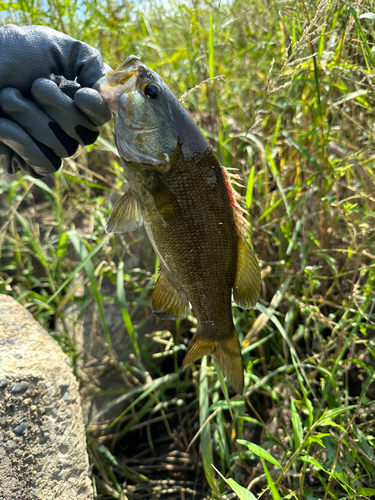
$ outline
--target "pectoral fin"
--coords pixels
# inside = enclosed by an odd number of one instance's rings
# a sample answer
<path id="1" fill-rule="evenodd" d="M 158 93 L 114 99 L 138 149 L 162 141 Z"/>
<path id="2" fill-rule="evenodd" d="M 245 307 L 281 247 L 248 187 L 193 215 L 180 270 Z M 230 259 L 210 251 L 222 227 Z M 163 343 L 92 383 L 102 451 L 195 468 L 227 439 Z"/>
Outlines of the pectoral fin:
<path id="1" fill-rule="evenodd" d="M 167 183 L 157 171 L 153 171 L 154 178 L 153 179 L 153 186 L 151 192 L 154 199 L 155 205 L 157 210 L 164 220 L 167 222 L 180 217 L 182 212 L 181 207 L 177 198 L 170 187 Z"/>
<path id="2" fill-rule="evenodd" d="M 138 203 L 129 189 L 115 204 L 111 214 L 107 222 L 105 229 L 107 233 L 121 233 L 135 230 L 143 225 L 143 218 Z"/>
<path id="3" fill-rule="evenodd" d="M 239 236 L 237 270 L 234 288 L 233 289 L 233 297 L 237 305 L 245 309 L 250 309 L 254 307 L 258 300 L 260 289 L 260 284 L 261 280 L 260 275 L 260 270 L 255 256 L 246 240 L 241 236 Z"/>
<path id="4" fill-rule="evenodd" d="M 190 309 L 189 302 L 182 294 L 180 294 L 168 279 L 164 271 L 161 270 L 152 295 L 151 302 L 152 311 L 158 318 L 165 319 L 176 320 L 185 318 L 188 314 Z"/>

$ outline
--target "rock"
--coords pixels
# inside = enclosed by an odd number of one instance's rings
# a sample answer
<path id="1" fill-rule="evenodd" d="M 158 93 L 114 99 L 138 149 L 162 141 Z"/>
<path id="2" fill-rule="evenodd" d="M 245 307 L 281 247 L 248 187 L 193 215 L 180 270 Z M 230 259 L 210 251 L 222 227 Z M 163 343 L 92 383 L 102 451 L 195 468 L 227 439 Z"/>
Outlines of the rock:
<path id="1" fill-rule="evenodd" d="M 3 388 L 5 388 L 8 384 L 8 380 L 6 378 L 2 378 L 1 380 L 0 378 L 0 389 Z"/>
<path id="2" fill-rule="evenodd" d="M 11 390 L 11 391 L 13 394 L 22 393 L 26 391 L 29 387 L 29 383 L 25 381 L 22 381 L 15 385 Z"/>
<path id="3" fill-rule="evenodd" d="M 18 436 L 22 436 L 27 427 L 27 422 L 22 422 L 20 425 L 16 426 L 13 430 L 14 434 Z"/>
<path id="4" fill-rule="evenodd" d="M 89 500 L 93 498 L 92 487 L 88 475 L 89 466 L 86 445 L 86 439 L 77 382 L 59 346 L 18 302 L 8 296 L 0 295 L 0 500 Z"/>

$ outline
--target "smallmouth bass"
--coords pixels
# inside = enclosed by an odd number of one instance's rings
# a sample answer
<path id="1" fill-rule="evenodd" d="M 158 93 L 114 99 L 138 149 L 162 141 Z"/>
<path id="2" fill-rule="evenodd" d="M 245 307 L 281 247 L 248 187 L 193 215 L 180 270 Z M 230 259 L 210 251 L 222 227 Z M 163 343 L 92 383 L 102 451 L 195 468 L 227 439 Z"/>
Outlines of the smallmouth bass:
<path id="1" fill-rule="evenodd" d="M 151 300 L 152 312 L 161 319 L 181 319 L 187 316 L 191 305 L 197 320 L 197 329 L 183 363 L 183 367 L 207 354 L 214 354 L 230 385 L 239 393 L 243 393 L 244 377 L 240 343 L 232 320 L 231 295 L 240 307 L 248 309 L 254 307 L 258 299 L 260 287 L 260 273 L 256 258 L 246 240 L 248 225 L 236 200 L 239 196 L 233 190 L 228 172 L 221 166 L 208 143 L 192 119 L 158 74 L 143 65 L 136 56 L 130 56 L 118 69 L 107 74 L 99 90 L 115 119 L 115 139 L 129 189 L 115 205 L 106 226 L 107 233 L 131 231 L 144 224 L 148 235 L 161 263 L 159 274 Z"/>

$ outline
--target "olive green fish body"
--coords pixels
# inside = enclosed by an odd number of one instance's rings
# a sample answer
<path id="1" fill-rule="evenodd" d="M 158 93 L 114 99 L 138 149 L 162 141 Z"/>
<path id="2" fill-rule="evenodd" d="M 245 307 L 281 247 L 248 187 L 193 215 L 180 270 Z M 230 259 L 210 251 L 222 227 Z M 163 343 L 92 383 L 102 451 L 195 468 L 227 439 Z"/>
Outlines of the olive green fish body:
<path id="1" fill-rule="evenodd" d="M 187 168 L 182 154 L 175 158 L 171 170 L 165 174 L 147 170 L 129 176 L 129 187 L 139 203 L 149 237 L 159 257 L 163 270 L 174 287 L 188 299 L 191 304 L 204 338 L 210 340 L 228 337 L 228 328 L 232 329 L 231 292 L 235 280 L 237 264 L 237 244 L 238 240 L 232 210 L 228 202 L 228 198 L 220 167 L 215 158 L 209 150 L 205 162 L 199 161 Z"/>
<path id="2" fill-rule="evenodd" d="M 114 209 L 108 222 L 108 231 L 130 230 L 143 222 L 151 242 L 161 262 L 161 268 L 152 298 L 152 309 L 158 317 L 178 319 L 187 316 L 190 302 L 197 320 L 197 330 L 185 359 L 184 366 L 205 354 L 214 354 L 232 386 L 240 393 L 243 389 L 243 369 L 239 341 L 233 325 L 231 302 L 232 289 L 236 301 L 243 307 L 254 307 L 258 296 L 260 279 L 257 263 L 244 237 L 245 233 L 226 171 L 222 168 L 204 137 L 188 114 L 157 74 L 151 71 L 134 58 L 122 65 L 121 87 L 113 72 L 115 95 L 110 93 L 111 89 L 102 92 L 115 114 L 116 143 L 119 150 L 130 191 Z"/>

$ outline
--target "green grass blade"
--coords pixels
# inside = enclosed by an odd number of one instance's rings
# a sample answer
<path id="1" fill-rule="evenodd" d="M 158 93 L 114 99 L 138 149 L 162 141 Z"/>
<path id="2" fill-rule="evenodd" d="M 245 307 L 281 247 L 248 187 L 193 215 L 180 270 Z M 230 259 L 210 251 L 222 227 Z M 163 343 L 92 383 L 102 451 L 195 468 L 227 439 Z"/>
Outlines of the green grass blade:
<path id="1" fill-rule="evenodd" d="M 270 488 L 272 497 L 273 500 L 281 500 L 281 498 L 279 494 L 276 486 L 267 467 L 265 460 L 261 457 L 261 462 L 267 479 L 268 487 Z"/>
<path id="2" fill-rule="evenodd" d="M 25 219 L 15 210 L 15 215 L 22 227 L 25 233 L 28 237 L 33 249 L 35 253 L 38 257 L 40 262 L 43 266 L 48 266 L 48 258 L 40 242 L 40 241 L 32 231 L 29 226 Z"/>
<path id="3" fill-rule="evenodd" d="M 275 161 L 272 157 L 270 149 L 266 146 L 266 156 L 269 164 L 271 168 L 271 171 L 281 195 L 289 218 L 290 218 L 291 214 L 291 212 L 287 199 L 285 191 L 282 185 Z"/>
<path id="4" fill-rule="evenodd" d="M 246 188 L 246 192 L 245 199 L 246 205 L 250 213 L 253 197 L 254 184 L 255 166 L 253 165 L 250 170 Z"/>
<path id="5" fill-rule="evenodd" d="M 127 307 L 125 294 L 124 283 L 124 263 L 120 262 L 117 269 L 116 286 L 117 298 L 120 305 L 122 315 L 125 326 L 130 337 L 133 345 L 134 350 L 138 357 L 140 356 L 140 351 L 138 343 L 138 337 L 136 332 L 134 329 L 129 312 Z"/>
<path id="6" fill-rule="evenodd" d="M 211 465 L 214 469 L 221 477 L 232 489 L 236 494 L 240 500 L 256 500 L 256 497 L 248 490 L 242 486 L 237 483 L 236 481 L 231 478 L 226 479 L 214 465 Z"/>
<path id="7" fill-rule="evenodd" d="M 287 132 L 283 132 L 283 134 L 296 148 L 314 167 L 319 173 L 321 169 L 319 165 L 315 158 L 313 158 L 303 146 L 297 141 Z"/>
<path id="8" fill-rule="evenodd" d="M 69 283 L 87 264 L 99 251 L 107 242 L 109 235 L 108 237 L 104 237 L 82 261 L 69 275 L 68 277 L 56 291 L 48 300 L 47 303 L 50 303 Z"/>
<path id="9" fill-rule="evenodd" d="M 221 369 L 218 364 L 214 361 L 214 363 L 218 376 L 225 400 L 227 404 L 227 408 L 228 408 L 230 412 L 231 418 L 233 418 L 233 414 L 230 402 L 227 386 L 225 382 L 224 376 Z"/>
<path id="10" fill-rule="evenodd" d="M 260 457 L 268 461 L 274 465 L 282 469 L 282 467 L 278 461 L 268 452 L 263 448 L 255 444 L 245 440 L 239 439 L 237 439 L 237 442 L 247 447 L 251 452 Z"/>
<path id="11" fill-rule="evenodd" d="M 199 418 L 201 429 L 200 437 L 203 466 L 206 479 L 210 487 L 214 494 L 219 495 L 219 491 L 216 482 L 215 476 L 211 464 L 213 463 L 213 459 L 211 437 L 211 432 L 210 425 L 205 423 L 209 417 L 209 406 L 210 408 L 209 399 L 208 383 L 207 370 L 207 358 L 205 355 L 202 359 L 201 364 L 199 384 L 199 400 L 200 404 L 199 411 Z"/>
<path id="12" fill-rule="evenodd" d="M 33 184 L 37 185 L 39 187 L 44 191 L 54 198 L 56 198 L 56 194 L 52 189 L 47 186 L 47 184 L 40 179 L 38 179 L 34 178 L 29 175 L 25 175 L 24 174 L 23 179 L 28 180 Z"/>
<path id="13" fill-rule="evenodd" d="M 353 6 L 350 5 L 348 8 L 354 19 L 361 37 L 363 43 L 365 48 L 365 51 L 374 69 L 375 65 L 375 61 L 372 53 L 370 48 L 368 44 L 362 27 L 359 19 L 358 18 L 357 14 Z"/>
<path id="14" fill-rule="evenodd" d="M 344 413 L 352 410 L 356 408 L 356 405 L 347 405 L 349 406 L 345 406 L 338 408 L 336 408 L 328 410 L 325 411 L 321 418 L 323 419 L 329 418 L 333 418 Z"/>
<path id="15" fill-rule="evenodd" d="M 100 291 L 98 281 L 95 275 L 95 269 L 92 260 L 88 258 L 89 253 L 83 242 L 75 230 L 70 230 L 67 234 L 80 258 L 85 263 L 84 267 L 87 275 L 90 281 L 92 292 L 97 305 L 105 338 L 108 345 L 109 354 L 114 362 L 116 358 L 113 349 L 110 333 L 107 324 L 102 297 Z"/>
<path id="16" fill-rule="evenodd" d="M 295 449 L 297 449 L 300 445 L 303 439 L 303 426 L 299 415 L 296 408 L 295 404 L 293 400 L 291 400 L 291 409 L 292 423 L 294 434 L 295 445 Z"/>
<path id="17" fill-rule="evenodd" d="M 214 58 L 213 29 L 213 23 L 212 12 L 210 12 L 210 19 L 209 40 L 209 76 L 210 78 L 214 78 L 215 74 L 214 65 Z"/>

